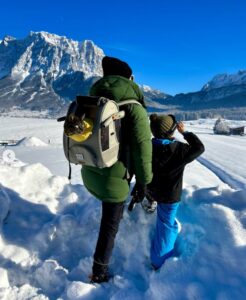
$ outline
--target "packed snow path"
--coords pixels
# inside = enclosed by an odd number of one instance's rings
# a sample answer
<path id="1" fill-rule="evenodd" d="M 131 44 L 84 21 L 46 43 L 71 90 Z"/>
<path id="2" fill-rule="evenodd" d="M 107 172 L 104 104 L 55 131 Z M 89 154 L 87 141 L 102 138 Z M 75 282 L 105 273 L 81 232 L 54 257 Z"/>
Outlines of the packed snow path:
<path id="1" fill-rule="evenodd" d="M 169 300 L 214 299 L 218 300 L 245 299 L 246 293 L 246 274 L 244 262 L 246 258 L 246 189 L 233 189 L 223 182 L 210 170 L 196 161 L 186 168 L 183 196 L 178 216 L 183 227 L 176 247 L 181 251 L 180 257 L 169 259 L 158 273 L 150 269 L 149 255 L 150 241 L 153 234 L 155 223 L 155 214 L 146 215 L 139 204 L 131 214 L 126 209 L 117 238 L 110 268 L 115 277 L 109 283 L 95 286 L 89 284 L 88 276 L 91 271 L 92 257 L 97 237 L 100 218 L 100 202 L 90 196 L 81 184 L 70 184 L 65 176 L 57 176 L 56 170 L 61 172 L 65 160 L 62 160 L 62 148 L 58 145 L 50 145 L 39 132 L 38 123 L 34 135 L 49 145 L 44 147 L 32 145 L 11 147 L 17 158 L 13 163 L 5 163 L 0 157 L 0 235 L 0 299 L 8 300 L 49 299 L 77 300 L 82 299 L 144 299 Z M 55 156 L 58 162 L 52 168 L 52 173 L 47 167 Z M 205 155 L 210 155 L 216 163 L 216 156 L 205 152 L 203 157 L 207 160 Z M 234 178 L 233 166 L 226 171 Z M 55 140 L 56 134 L 55 129 L 48 132 Z M 209 143 L 217 143 L 208 132 Z M 199 134 L 209 153 L 203 134 Z M 242 155 L 241 148 L 237 147 L 237 156 Z M 31 160 L 29 164 L 24 164 L 17 159 L 22 159 L 26 163 Z M 75 169 L 74 176 L 79 176 L 79 172 Z M 43 163 L 34 163 L 34 158 Z M 227 159 L 228 167 L 231 163 Z M 28 125 L 27 119 L 24 124 Z"/>
<path id="2" fill-rule="evenodd" d="M 205 146 L 206 150 L 202 157 L 198 159 L 199 161 L 210 169 L 225 182 L 233 188 L 238 189 L 246 189 L 246 136 L 234 136 L 218 135 L 214 135 L 211 129 L 212 124 L 204 122 L 199 125 L 199 122 L 193 122 L 195 126 L 187 126 L 187 128 L 197 133 L 203 142 Z M 242 125 L 246 126 L 246 122 L 238 122 L 238 126 Z"/>
<path id="3" fill-rule="evenodd" d="M 245 138 L 241 137 L 213 135 L 203 135 L 201 137 L 206 147 L 206 151 L 202 157 L 198 160 L 205 165 L 210 169 L 224 181 L 232 187 L 236 189 L 241 189 L 246 188 L 246 178 L 245 174 L 246 164 L 246 147 Z"/>

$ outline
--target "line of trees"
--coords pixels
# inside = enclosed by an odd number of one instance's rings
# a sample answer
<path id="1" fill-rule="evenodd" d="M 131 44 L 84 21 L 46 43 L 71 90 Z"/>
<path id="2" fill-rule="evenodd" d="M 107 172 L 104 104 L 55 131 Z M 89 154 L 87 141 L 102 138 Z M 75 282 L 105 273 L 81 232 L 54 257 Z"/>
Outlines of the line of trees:
<path id="1" fill-rule="evenodd" d="M 196 120 L 202 118 L 220 118 L 236 120 L 246 120 L 246 107 L 241 107 L 243 108 L 219 109 L 213 109 L 197 111 L 165 111 L 165 113 L 171 113 L 175 115 L 178 121 L 179 120 L 185 120 L 183 121 L 190 120 Z"/>

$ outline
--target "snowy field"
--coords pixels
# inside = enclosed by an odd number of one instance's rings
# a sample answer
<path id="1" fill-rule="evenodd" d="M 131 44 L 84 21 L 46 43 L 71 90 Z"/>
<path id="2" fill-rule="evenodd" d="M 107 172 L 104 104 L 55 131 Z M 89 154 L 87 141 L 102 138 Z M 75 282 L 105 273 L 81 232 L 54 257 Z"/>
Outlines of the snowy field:
<path id="1" fill-rule="evenodd" d="M 178 215 L 182 228 L 176 247 L 179 256 L 168 259 L 162 268 L 156 272 L 150 268 L 149 255 L 150 242 L 155 224 L 155 214 L 147 215 L 139 205 L 129 214 L 126 208 L 117 238 L 110 268 L 114 276 L 109 283 L 98 285 L 90 285 L 88 276 L 91 272 L 92 258 L 98 232 L 100 217 L 100 202 L 87 193 L 80 178 L 80 167 L 73 167 L 71 184 L 67 179 L 68 165 L 62 151 L 62 125 L 53 120 L 41 119 L 1 117 L 0 140 L 20 140 L 19 145 L 0 148 L 0 300 L 40 300 L 49 299 L 78 300 L 83 299 L 140 300 L 242 300 L 246 298 L 246 136 L 223 136 L 213 135 L 212 128 L 215 120 L 202 120 L 186 122 L 187 129 L 196 132 L 205 145 L 206 151 L 198 160 L 190 164 L 185 171 L 183 196 Z M 232 126 L 246 125 L 246 122 L 229 121 Z M 176 139 L 182 139 L 179 134 Z"/>

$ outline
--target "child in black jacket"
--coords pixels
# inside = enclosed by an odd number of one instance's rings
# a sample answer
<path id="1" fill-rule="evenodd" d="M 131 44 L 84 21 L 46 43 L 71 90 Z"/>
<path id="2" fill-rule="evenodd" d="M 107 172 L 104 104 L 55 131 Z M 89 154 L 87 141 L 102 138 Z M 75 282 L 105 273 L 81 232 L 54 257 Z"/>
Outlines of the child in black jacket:
<path id="1" fill-rule="evenodd" d="M 176 219 L 177 210 L 181 199 L 183 175 L 185 165 L 191 162 L 204 152 L 204 146 L 197 136 L 193 133 L 185 131 L 183 122 L 177 123 L 173 115 L 163 115 L 151 114 L 150 118 L 151 129 L 154 136 L 152 140 L 153 146 L 153 157 L 152 161 L 153 173 L 153 180 L 148 186 L 147 197 L 150 202 L 156 201 L 158 203 L 157 208 L 157 219 L 155 235 L 151 245 L 151 261 L 154 268 L 156 269 L 160 268 L 167 258 L 171 256 L 178 233 L 178 223 Z M 183 136 L 187 143 L 178 142 L 173 138 L 173 134 L 176 128 Z"/>

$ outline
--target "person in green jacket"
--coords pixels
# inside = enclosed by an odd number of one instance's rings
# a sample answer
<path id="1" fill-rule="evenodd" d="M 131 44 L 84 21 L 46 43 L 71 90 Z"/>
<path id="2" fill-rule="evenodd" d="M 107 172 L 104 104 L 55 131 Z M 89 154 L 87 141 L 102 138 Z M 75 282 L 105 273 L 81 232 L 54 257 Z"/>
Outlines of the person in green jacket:
<path id="1" fill-rule="evenodd" d="M 102 61 L 103 77 L 99 80 L 90 88 L 90 96 L 100 96 L 108 98 L 118 102 L 131 99 L 139 101 L 142 105 L 130 104 L 124 106 L 125 116 L 122 120 L 120 150 L 119 159 L 113 166 L 102 169 L 88 166 L 83 166 L 81 171 L 84 184 L 88 191 L 97 198 L 102 201 L 102 214 L 99 234 L 94 256 L 92 271 L 91 282 L 108 282 L 109 278 L 108 267 L 120 221 L 123 214 L 124 204 L 129 194 L 131 178 L 135 175 L 136 183 L 132 193 L 136 200 L 141 201 L 145 196 L 147 184 L 151 182 L 152 178 L 152 154 L 151 133 L 148 118 L 145 107 L 143 95 L 137 84 L 132 81 L 132 71 L 128 64 L 116 58 L 105 56 Z"/>

